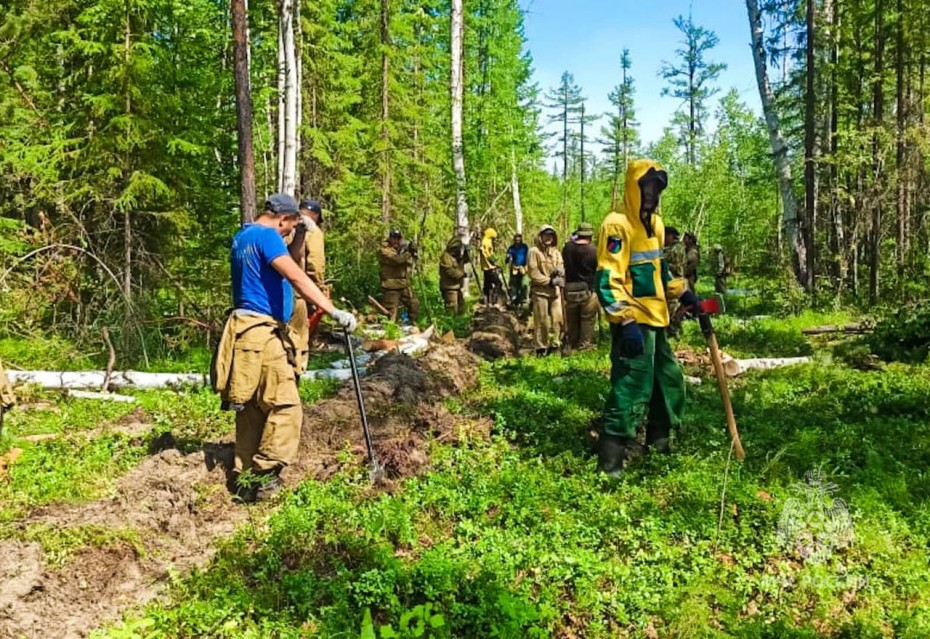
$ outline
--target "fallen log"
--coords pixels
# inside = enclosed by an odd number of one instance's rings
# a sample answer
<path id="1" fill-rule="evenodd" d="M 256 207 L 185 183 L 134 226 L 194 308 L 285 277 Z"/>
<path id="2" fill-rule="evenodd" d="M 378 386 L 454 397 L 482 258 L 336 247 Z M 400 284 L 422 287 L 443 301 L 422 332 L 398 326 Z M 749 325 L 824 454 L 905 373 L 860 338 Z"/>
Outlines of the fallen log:
<path id="1" fill-rule="evenodd" d="M 802 334 L 807 335 L 816 335 L 842 333 L 849 334 L 867 334 L 871 332 L 871 328 L 858 323 L 851 323 L 843 325 L 827 325 L 811 327 L 801 330 Z"/>
<path id="2" fill-rule="evenodd" d="M 96 389 L 102 386 L 108 375 L 107 371 L 11 371 L 7 373 L 12 384 L 34 384 L 44 389 L 74 391 L 80 389 Z M 114 389 L 133 388 L 143 390 L 170 388 L 178 389 L 185 386 L 205 386 L 209 384 L 208 374 L 199 373 L 154 373 L 134 371 L 113 372 L 109 376 L 109 386 Z M 409 335 L 399 340 L 394 348 L 374 353 L 360 354 L 358 358 L 361 373 L 376 360 L 391 351 L 412 356 L 427 351 L 436 328 L 432 327 L 423 332 Z M 334 362 L 327 369 L 307 371 L 301 378 L 305 379 L 332 379 L 344 382 L 352 377 L 348 359 Z M 94 399 L 109 399 L 113 401 L 121 401 L 108 394 L 92 393 L 85 396 Z"/>
<path id="3" fill-rule="evenodd" d="M 731 360 L 735 364 L 734 373 L 730 373 L 731 368 L 725 363 L 725 367 L 729 376 L 737 376 L 749 370 L 768 370 L 785 367 L 809 363 L 814 360 L 810 357 L 795 357 L 791 358 L 759 358 L 741 359 Z"/>

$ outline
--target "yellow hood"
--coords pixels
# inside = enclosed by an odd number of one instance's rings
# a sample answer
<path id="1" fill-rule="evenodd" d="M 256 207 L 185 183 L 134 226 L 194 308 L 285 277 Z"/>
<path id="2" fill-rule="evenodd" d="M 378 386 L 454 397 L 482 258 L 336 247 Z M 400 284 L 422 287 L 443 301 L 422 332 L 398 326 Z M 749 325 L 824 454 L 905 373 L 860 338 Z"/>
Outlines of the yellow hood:
<path id="1" fill-rule="evenodd" d="M 488 227 L 484 232 L 483 238 L 487 240 L 490 239 L 492 240 L 497 238 L 498 234 L 495 229 Z"/>
<path id="2" fill-rule="evenodd" d="M 626 171 L 623 201 L 623 211 L 628 215 L 638 218 L 641 206 L 641 193 L 639 184 L 639 180 L 648 173 L 651 168 L 657 171 L 664 171 L 660 164 L 652 160 L 644 159 L 638 159 L 630 162 Z M 661 213 L 657 207 L 656 214 Z"/>

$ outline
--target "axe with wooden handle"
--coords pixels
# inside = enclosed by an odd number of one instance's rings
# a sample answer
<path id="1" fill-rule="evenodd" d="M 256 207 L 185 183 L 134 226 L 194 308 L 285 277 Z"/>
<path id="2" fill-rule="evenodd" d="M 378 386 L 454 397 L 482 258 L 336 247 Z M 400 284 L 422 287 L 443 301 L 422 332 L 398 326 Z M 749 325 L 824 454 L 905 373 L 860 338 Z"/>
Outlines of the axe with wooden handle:
<path id="1" fill-rule="evenodd" d="M 701 313 L 698 317 L 701 330 L 707 342 L 727 421 L 727 429 L 732 441 L 737 459 L 745 460 L 745 451 L 741 442 L 732 406 L 727 380 L 718 343 L 715 335 L 710 316 L 720 312 L 720 305 L 719 298 L 713 297 L 701 301 Z"/>

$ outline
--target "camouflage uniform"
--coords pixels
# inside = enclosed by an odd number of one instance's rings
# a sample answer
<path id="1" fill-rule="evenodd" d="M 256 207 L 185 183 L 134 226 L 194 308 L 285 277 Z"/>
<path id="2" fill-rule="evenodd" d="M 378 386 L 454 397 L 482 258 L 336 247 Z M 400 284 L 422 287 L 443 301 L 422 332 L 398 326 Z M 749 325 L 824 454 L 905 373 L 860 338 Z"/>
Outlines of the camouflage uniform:
<path id="1" fill-rule="evenodd" d="M 416 259 L 408 244 L 395 248 L 386 240 L 382 245 L 379 253 L 382 302 L 387 311 L 396 315 L 396 310 L 402 306 L 407 308 L 410 321 L 415 323 L 419 316 L 419 302 L 412 289 L 409 278 Z"/>

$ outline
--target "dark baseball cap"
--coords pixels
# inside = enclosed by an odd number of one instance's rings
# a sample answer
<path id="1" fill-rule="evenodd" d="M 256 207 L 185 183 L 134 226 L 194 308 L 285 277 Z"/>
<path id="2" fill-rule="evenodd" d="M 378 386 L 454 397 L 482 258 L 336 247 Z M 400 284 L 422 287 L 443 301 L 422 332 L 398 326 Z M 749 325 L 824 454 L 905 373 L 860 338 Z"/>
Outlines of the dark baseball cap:
<path id="1" fill-rule="evenodd" d="M 320 202 L 316 200 L 312 199 L 305 199 L 300 201 L 300 209 L 305 209 L 322 215 L 322 210 Z"/>
<path id="2" fill-rule="evenodd" d="M 400 230 L 396 229 L 391 229 L 389 233 L 389 237 L 392 238 L 401 238 L 402 234 Z"/>
<path id="3" fill-rule="evenodd" d="M 299 206 L 297 200 L 293 197 L 289 195 L 281 193 L 276 193 L 267 198 L 264 204 L 264 210 L 272 213 L 276 215 L 286 215 L 299 213 Z"/>

